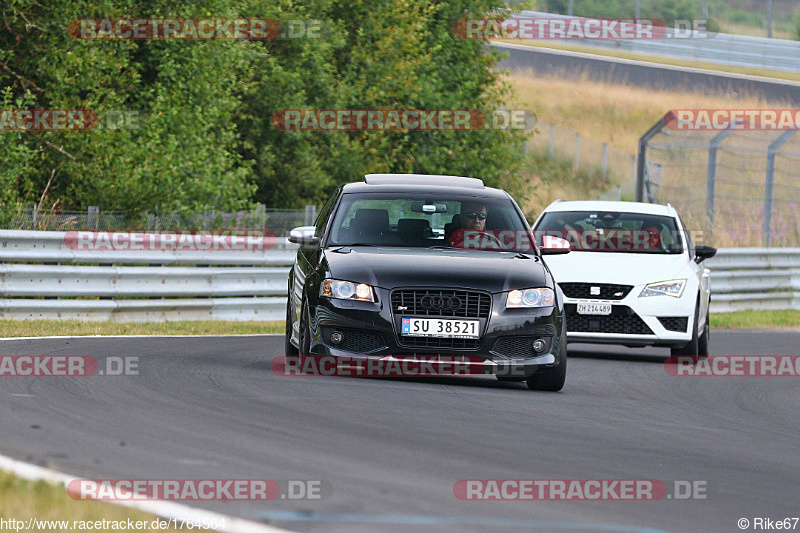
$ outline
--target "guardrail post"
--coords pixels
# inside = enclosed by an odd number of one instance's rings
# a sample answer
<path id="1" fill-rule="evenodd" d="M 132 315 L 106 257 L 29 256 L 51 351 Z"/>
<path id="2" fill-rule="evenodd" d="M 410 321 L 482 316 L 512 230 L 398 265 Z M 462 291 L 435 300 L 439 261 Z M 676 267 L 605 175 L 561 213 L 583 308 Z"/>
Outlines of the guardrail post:
<path id="1" fill-rule="evenodd" d="M 770 145 L 768 150 L 767 169 L 765 189 L 764 215 L 763 230 L 763 241 L 765 247 L 770 247 L 772 239 L 772 215 L 774 196 L 774 184 L 775 162 L 776 156 L 781 147 L 793 137 L 797 130 L 788 130 L 781 135 Z"/>
<path id="2" fill-rule="evenodd" d="M 767 0 L 767 37 L 772 38 L 773 14 L 773 0 Z"/>
<path id="3" fill-rule="evenodd" d="M 93 230 L 97 230 L 99 225 L 99 208 L 96 206 L 89 206 L 87 212 L 87 229 Z"/>
<path id="4" fill-rule="evenodd" d="M 258 221 L 259 229 L 264 230 L 266 229 L 266 218 L 267 220 L 266 212 L 266 208 L 265 204 L 258 203 L 256 207 L 256 214 Z"/>
<path id="5" fill-rule="evenodd" d="M 549 138 L 548 155 L 549 159 L 554 159 L 555 143 L 555 126 L 551 124 L 549 130 Z"/>
<path id="6" fill-rule="evenodd" d="M 603 145 L 602 154 L 602 174 L 604 179 L 607 178 L 607 172 L 608 150 L 608 146 L 605 142 Z"/>
<path id="7" fill-rule="evenodd" d="M 574 170 L 577 171 L 579 166 L 580 154 L 580 134 L 576 133 L 575 149 L 574 164 Z"/>
<path id="8" fill-rule="evenodd" d="M 725 130 L 716 135 L 710 142 L 707 173 L 707 187 L 706 212 L 711 224 L 713 230 L 715 214 L 715 189 L 716 179 L 717 155 L 720 144 L 729 136 L 733 133 L 733 130 Z"/>
<path id="9" fill-rule="evenodd" d="M 658 122 L 649 129 L 639 140 L 637 167 L 635 199 L 638 203 L 644 201 L 645 178 L 647 167 L 646 151 L 649 141 L 656 135 L 661 132 L 668 123 L 675 120 L 674 112 L 670 111 Z"/>

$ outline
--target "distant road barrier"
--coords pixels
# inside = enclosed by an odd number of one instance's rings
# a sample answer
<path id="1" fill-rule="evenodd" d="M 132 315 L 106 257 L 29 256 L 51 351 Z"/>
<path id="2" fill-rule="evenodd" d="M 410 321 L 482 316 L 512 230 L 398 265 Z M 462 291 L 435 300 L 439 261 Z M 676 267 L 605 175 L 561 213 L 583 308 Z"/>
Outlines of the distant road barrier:
<path id="1" fill-rule="evenodd" d="M 296 252 L 296 246 L 279 237 L 272 249 L 255 251 L 140 250 L 86 251 L 72 249 L 65 244 L 66 232 L 0 230 L 0 319 L 55 319 L 133 321 L 216 320 L 264 321 L 285 319 L 285 313 L 288 273 Z M 712 272 L 712 312 L 726 312 L 744 309 L 800 309 L 800 249 L 751 249 L 723 249 L 707 263 Z"/>
<path id="2" fill-rule="evenodd" d="M 720 33 L 712 36 L 705 36 L 697 32 L 683 32 L 681 37 L 675 37 L 675 30 L 667 28 L 665 37 L 660 39 L 642 40 L 610 40 L 588 39 L 567 41 L 572 43 L 618 51 L 646 54 L 651 54 L 683 60 L 689 60 L 745 67 L 771 69 L 796 72 L 800 71 L 800 42 L 796 41 Z M 515 18 L 533 19 L 544 18 L 579 18 L 531 11 L 521 11 Z"/>

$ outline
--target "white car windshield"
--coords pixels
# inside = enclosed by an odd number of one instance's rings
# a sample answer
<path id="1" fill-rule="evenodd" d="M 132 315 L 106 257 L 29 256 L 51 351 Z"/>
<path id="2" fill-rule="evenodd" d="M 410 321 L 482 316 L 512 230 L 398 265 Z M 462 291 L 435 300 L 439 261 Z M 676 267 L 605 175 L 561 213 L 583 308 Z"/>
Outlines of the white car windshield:
<path id="1" fill-rule="evenodd" d="M 581 211 L 553 211 L 545 214 L 535 229 L 535 233 L 540 240 L 543 235 L 552 235 L 566 239 L 574 251 L 665 254 L 679 254 L 683 252 L 683 240 L 674 217 L 625 212 Z"/>

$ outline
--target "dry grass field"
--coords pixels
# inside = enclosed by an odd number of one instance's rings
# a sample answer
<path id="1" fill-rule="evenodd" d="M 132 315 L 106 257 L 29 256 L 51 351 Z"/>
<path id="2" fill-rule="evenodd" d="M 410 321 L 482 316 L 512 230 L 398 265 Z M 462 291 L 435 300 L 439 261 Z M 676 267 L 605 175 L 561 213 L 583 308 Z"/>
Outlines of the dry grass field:
<path id="1" fill-rule="evenodd" d="M 516 100 L 512 107 L 534 110 L 541 121 L 579 133 L 596 144 L 603 143 L 630 154 L 636 154 L 639 137 L 671 109 L 734 108 L 744 109 L 791 107 L 784 102 L 769 102 L 751 95 L 705 94 L 677 91 L 657 91 L 597 82 L 585 79 L 541 78 L 530 72 L 516 72 L 508 77 L 515 87 Z M 722 246 L 758 246 L 761 242 L 760 220 L 763 214 L 764 169 L 767 156 L 752 152 L 738 153 L 731 151 L 720 155 L 718 219 L 714 229 L 704 241 Z M 556 199 L 592 199 L 618 183 L 620 176 L 631 179 L 630 159 L 616 162 L 620 167 L 606 179 L 598 172 L 583 170 L 576 175 L 569 160 L 574 150 L 574 138 L 557 138 L 556 151 L 562 156 L 551 162 L 539 152 L 531 156 L 527 166 L 532 192 L 524 205 L 530 213 L 536 213 Z M 707 151 L 699 149 L 681 153 L 654 152 L 652 156 L 669 158 L 664 165 L 663 195 L 682 210 L 692 228 L 708 231 L 704 203 Z M 792 169 L 792 157 L 786 155 L 776 176 L 776 212 L 778 246 L 797 245 L 800 214 L 796 206 L 798 169 Z M 757 131 L 734 143 L 748 150 L 766 146 L 773 132 L 766 134 Z M 547 145 L 548 131 L 538 131 L 537 146 Z M 787 151 L 793 152 L 796 148 L 787 144 Z M 609 157 L 609 167 L 614 167 L 615 161 Z"/>

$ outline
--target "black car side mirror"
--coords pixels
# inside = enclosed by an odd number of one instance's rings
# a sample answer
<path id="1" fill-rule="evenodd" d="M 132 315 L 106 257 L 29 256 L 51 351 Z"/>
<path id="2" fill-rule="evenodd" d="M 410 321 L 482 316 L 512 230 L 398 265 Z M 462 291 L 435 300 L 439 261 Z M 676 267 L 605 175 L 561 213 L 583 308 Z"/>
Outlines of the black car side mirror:
<path id="1" fill-rule="evenodd" d="M 717 248 L 709 246 L 701 245 L 695 245 L 695 260 L 698 264 L 707 259 L 709 259 L 715 256 L 717 252 Z"/>
<path id="2" fill-rule="evenodd" d="M 291 230 L 288 239 L 289 242 L 297 244 L 314 246 L 319 244 L 320 239 L 314 235 L 316 230 L 315 226 L 305 226 L 301 227 L 298 227 Z"/>

